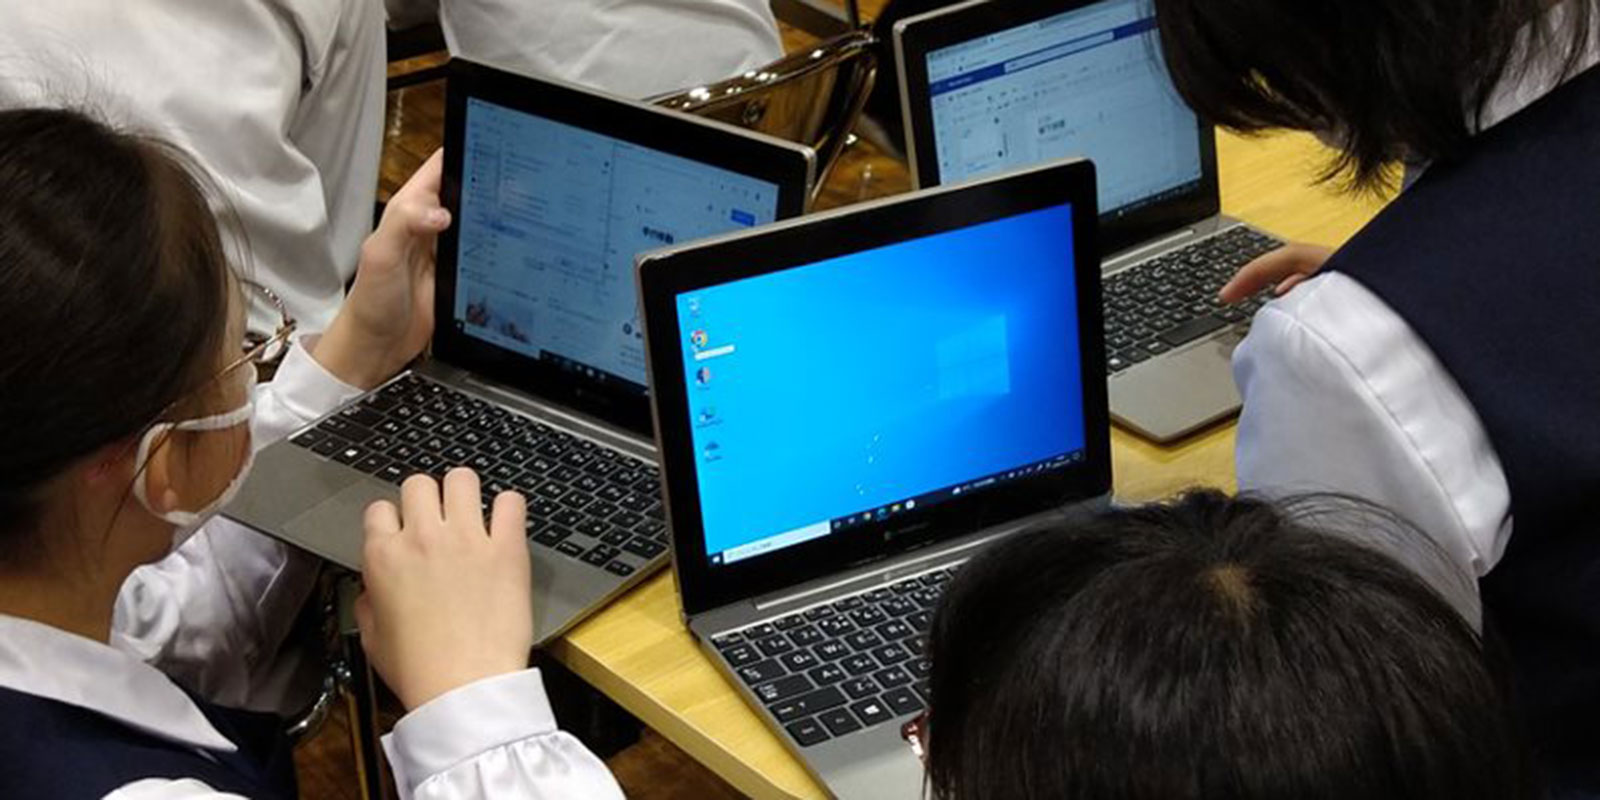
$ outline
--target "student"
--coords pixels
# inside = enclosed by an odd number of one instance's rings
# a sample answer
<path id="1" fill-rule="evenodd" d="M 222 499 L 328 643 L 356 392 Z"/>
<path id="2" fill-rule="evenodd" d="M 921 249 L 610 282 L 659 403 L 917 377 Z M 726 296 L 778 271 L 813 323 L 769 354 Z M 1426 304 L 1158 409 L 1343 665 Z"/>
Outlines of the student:
<path id="1" fill-rule="evenodd" d="M 931 698 L 915 738 L 927 743 L 928 782 L 935 800 L 1054 798 L 1064 800 L 1532 800 L 1542 796 L 1503 685 L 1487 666 L 1472 626 L 1418 576 L 1380 552 L 1296 521 L 1303 512 L 1326 520 L 1333 509 L 1306 505 L 1280 510 L 1266 503 L 1201 491 L 1167 504 L 1111 511 L 1087 520 L 1059 523 L 1007 540 L 965 565 L 947 589 L 930 631 Z M 1382 539 L 1383 515 L 1361 513 L 1352 533 Z"/>
<path id="2" fill-rule="evenodd" d="M 294 773 L 278 717 L 235 710 L 282 704 L 280 647 L 316 576 L 317 560 L 213 516 L 242 482 L 255 450 L 386 379 L 419 353 L 432 330 L 433 237 L 450 222 L 437 197 L 441 160 L 437 154 L 395 197 L 363 255 L 349 299 L 323 334 L 298 336 L 285 316 L 272 340 L 240 356 L 244 295 L 261 290 L 234 276 L 197 170 L 168 145 L 114 131 L 71 111 L 13 110 L 0 117 L 0 310 L 0 648 L 0 796 L 66 798 L 286 798 L 294 796 Z M 439 486 L 424 476 L 405 483 L 402 510 L 380 503 L 368 513 L 367 592 L 358 609 L 364 648 L 409 711 L 386 743 L 403 797 L 622 797 L 602 763 L 554 725 L 537 671 L 524 670 L 532 633 L 522 499 L 499 496 L 486 533 L 474 475 L 457 469 Z M 274 381 L 252 390 L 258 360 L 287 348 Z"/>
<path id="3" fill-rule="evenodd" d="M 627 97 L 645 98 L 714 83 L 774 61 L 783 56 L 783 46 L 768 0 L 386 0 L 393 18 L 412 22 L 435 10 L 438 14 L 452 54 L 523 73 L 566 80 Z"/>
<path id="4" fill-rule="evenodd" d="M 354 270 L 362 241 L 371 231 L 382 141 L 385 94 L 385 47 L 383 13 L 379 0 L 245 0 L 220 4 L 203 0 L 0 0 L 0 108 L 78 103 L 97 106 L 114 124 L 156 133 L 191 153 L 226 187 L 241 225 L 238 237 L 252 253 L 259 280 L 277 293 L 300 323 L 320 331 L 332 321 Z M 259 302 L 252 308 L 251 331 L 270 335 L 274 310 Z"/>
<path id="5" fill-rule="evenodd" d="M 1519 0 L 1311 3 L 1252 0 L 1232 4 L 1155 0 L 1163 50 L 1176 87 L 1201 116 L 1242 131 L 1283 128 L 1314 132 L 1339 149 L 1338 169 L 1358 188 L 1375 187 L 1404 167 L 1409 184 L 1372 223 L 1327 260 L 1325 270 L 1262 310 L 1235 357 L 1235 374 L 1244 398 L 1237 453 L 1240 488 L 1262 492 L 1340 491 L 1393 508 L 1428 532 L 1479 578 L 1486 619 L 1508 640 L 1531 730 L 1556 785 L 1579 796 L 1600 796 L 1600 748 L 1592 728 L 1600 713 L 1600 519 L 1600 365 L 1596 359 L 1600 195 L 1600 71 L 1596 71 L 1594 0 Z M 1252 269 L 1288 274 L 1316 269 L 1329 254 L 1301 248 Z"/>

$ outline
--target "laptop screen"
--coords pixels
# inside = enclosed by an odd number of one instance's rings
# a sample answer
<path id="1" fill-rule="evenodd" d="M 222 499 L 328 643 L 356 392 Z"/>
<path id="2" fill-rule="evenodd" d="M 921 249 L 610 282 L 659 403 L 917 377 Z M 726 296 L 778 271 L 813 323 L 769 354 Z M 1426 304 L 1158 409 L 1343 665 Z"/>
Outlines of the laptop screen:
<path id="1" fill-rule="evenodd" d="M 601 381 L 645 392 L 647 380 L 633 272 L 634 258 L 639 252 L 775 221 L 779 207 L 779 187 L 773 183 L 634 144 L 476 98 L 467 99 L 453 324 L 466 335 Z"/>
<path id="2" fill-rule="evenodd" d="M 1072 206 L 1060 205 L 673 296 L 683 337 L 683 366 L 707 553 L 713 565 L 737 563 L 823 536 L 850 536 L 852 529 L 1079 462 L 1085 457 L 1086 440 L 1075 283 Z"/>
<path id="3" fill-rule="evenodd" d="M 1109 0 L 929 51 L 925 58 L 939 184 L 951 183 L 1068 156 L 1085 156 L 1097 163 L 1101 215 L 1128 211 L 1195 190 L 1203 178 L 1199 121 L 1174 90 L 1160 56 L 1153 13 L 1147 0 Z"/>

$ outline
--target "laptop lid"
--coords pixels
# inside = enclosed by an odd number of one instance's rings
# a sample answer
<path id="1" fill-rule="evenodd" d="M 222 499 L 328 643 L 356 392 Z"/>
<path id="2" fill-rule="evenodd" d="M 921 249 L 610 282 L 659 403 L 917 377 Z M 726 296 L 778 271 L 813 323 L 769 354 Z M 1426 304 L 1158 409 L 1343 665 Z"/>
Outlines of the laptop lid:
<path id="1" fill-rule="evenodd" d="M 1200 121 L 1173 88 L 1161 55 L 1153 10 L 1147 0 L 1049 0 L 977 0 L 901 21 L 894 32 L 908 143 L 918 186 L 937 186 L 1067 156 L 1090 157 L 1098 168 L 1103 247 L 1111 254 L 1219 213 L 1214 128 Z"/>
<path id="2" fill-rule="evenodd" d="M 930 190 L 640 258 L 640 274 L 658 437 L 679 587 L 686 612 L 691 615 L 1109 492 L 1111 477 L 1093 166 L 1080 160 L 951 188 Z"/>
<path id="3" fill-rule="evenodd" d="M 651 435 L 643 344 L 633 273 L 637 253 L 798 215 L 803 211 L 814 169 L 811 149 L 705 120 L 549 81 L 521 76 L 458 60 L 450 65 L 445 131 L 445 163 L 441 197 L 455 219 L 438 246 L 435 357 L 644 436 Z"/>

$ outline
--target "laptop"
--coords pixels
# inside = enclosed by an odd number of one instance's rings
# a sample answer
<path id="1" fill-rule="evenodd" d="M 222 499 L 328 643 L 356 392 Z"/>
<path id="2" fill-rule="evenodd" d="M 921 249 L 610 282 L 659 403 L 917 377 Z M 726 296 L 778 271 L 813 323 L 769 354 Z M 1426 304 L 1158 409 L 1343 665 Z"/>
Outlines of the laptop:
<path id="1" fill-rule="evenodd" d="M 976 0 L 900 21 L 893 30 L 909 153 L 918 187 L 943 185 L 1068 155 L 1089 157 L 1097 164 L 1105 274 L 1107 370 L 1113 420 L 1158 443 L 1177 439 L 1237 413 L 1241 402 L 1231 374 L 1231 355 L 1265 295 L 1230 308 L 1216 299 L 1217 292 L 1239 267 L 1282 242 L 1220 214 L 1214 131 L 1187 107 L 1172 86 L 1162 59 L 1149 0 L 1068 0 L 1007 2 Z"/>
<path id="2" fill-rule="evenodd" d="M 639 267 L 657 428 L 682 611 L 700 646 L 753 709 L 836 798 L 920 798 L 922 767 L 900 731 L 927 704 L 925 635 L 944 584 L 958 566 L 985 545 L 1042 520 L 1105 505 L 1111 483 L 1093 166 L 1080 160 L 777 224 L 757 232 L 643 256 Z"/>
<path id="3" fill-rule="evenodd" d="M 639 252 L 800 214 L 815 169 L 811 150 L 741 130 L 552 82 L 513 75 L 458 61 L 449 70 L 442 199 L 457 221 L 438 244 L 435 332 L 431 359 L 258 455 L 256 469 L 227 516 L 350 568 L 360 569 L 364 510 L 372 501 L 398 498 L 398 484 L 414 472 L 441 476 L 453 466 L 470 466 L 481 475 L 485 504 L 502 489 L 520 490 L 529 500 L 528 533 L 533 560 L 535 638 L 542 645 L 666 562 L 668 541 L 659 492 L 633 263 Z"/>

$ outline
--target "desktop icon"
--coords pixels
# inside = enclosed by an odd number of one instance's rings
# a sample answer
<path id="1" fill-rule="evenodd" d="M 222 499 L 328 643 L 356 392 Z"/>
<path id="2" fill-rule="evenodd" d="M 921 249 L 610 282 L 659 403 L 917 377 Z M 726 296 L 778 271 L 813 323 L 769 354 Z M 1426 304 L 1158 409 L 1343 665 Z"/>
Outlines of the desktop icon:
<path id="1" fill-rule="evenodd" d="M 699 298 L 690 298 L 687 302 L 687 308 L 691 316 L 695 317 L 699 317 L 701 313 L 701 304 Z"/>
<path id="2" fill-rule="evenodd" d="M 706 461 L 717 461 L 720 457 L 721 447 L 719 443 L 713 441 L 706 444 L 703 451 L 703 454 Z"/>
<path id="3" fill-rule="evenodd" d="M 709 425 L 718 420 L 718 415 L 715 406 L 706 406 L 700 412 L 697 418 L 700 425 Z"/>
<path id="4" fill-rule="evenodd" d="M 707 386 L 711 382 L 712 374 L 709 367 L 700 367 L 695 374 L 696 383 L 701 386 Z"/>
<path id="5" fill-rule="evenodd" d="M 707 347 L 709 340 L 707 332 L 702 329 L 691 332 L 690 340 L 692 345 L 696 351 L 702 350 Z"/>

